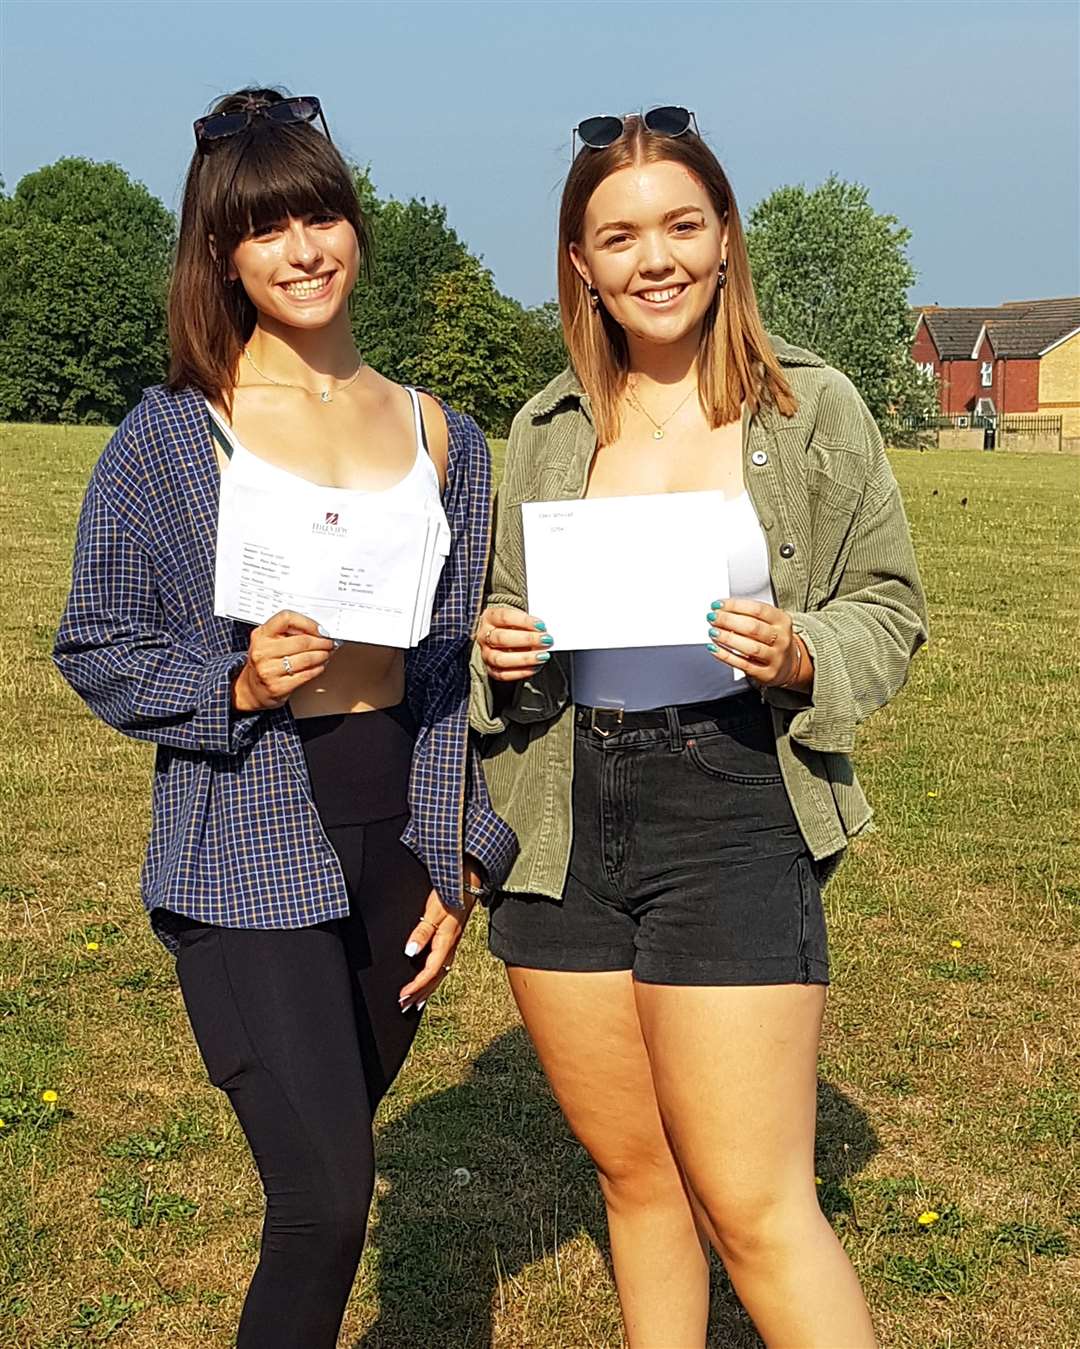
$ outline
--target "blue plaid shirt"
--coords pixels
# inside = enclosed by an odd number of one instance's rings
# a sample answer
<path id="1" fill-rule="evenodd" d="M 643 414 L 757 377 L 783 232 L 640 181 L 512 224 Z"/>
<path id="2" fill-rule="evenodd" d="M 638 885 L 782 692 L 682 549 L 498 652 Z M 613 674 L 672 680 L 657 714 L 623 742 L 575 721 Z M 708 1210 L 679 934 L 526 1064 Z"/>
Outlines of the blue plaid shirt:
<path id="1" fill-rule="evenodd" d="M 245 661 L 251 627 L 213 613 L 214 562 L 220 475 L 201 394 L 151 388 L 108 442 L 92 474 L 77 529 L 72 588 L 56 640 L 54 658 L 63 675 L 98 717 L 127 735 L 157 743 L 151 827 L 142 880 L 143 899 L 165 944 L 175 950 L 163 909 L 226 927 L 297 928 L 344 916 L 350 909 L 342 870 L 316 813 L 296 725 L 288 708 L 241 715 L 231 709 L 231 682 Z M 490 523 L 490 462 L 483 436 L 472 420 L 447 408 L 449 462 L 443 502 L 454 540 L 437 590 L 430 636 L 405 656 L 406 695 L 419 726 L 409 789 L 411 817 L 402 840 L 424 864 L 444 904 L 461 906 L 463 849 L 481 862 L 493 883 L 505 877 L 517 848 L 514 832 L 492 811 L 476 751 L 467 738 L 468 654 L 487 564 Z"/>

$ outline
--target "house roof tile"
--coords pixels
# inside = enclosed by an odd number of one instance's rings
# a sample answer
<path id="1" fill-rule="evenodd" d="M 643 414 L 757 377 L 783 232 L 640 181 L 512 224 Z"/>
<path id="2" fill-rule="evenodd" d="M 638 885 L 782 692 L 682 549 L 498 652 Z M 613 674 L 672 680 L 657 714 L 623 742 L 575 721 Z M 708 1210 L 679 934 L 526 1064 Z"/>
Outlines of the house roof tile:
<path id="1" fill-rule="evenodd" d="M 921 313 L 942 359 L 972 359 L 974 348 L 985 324 L 996 356 L 1005 359 L 1035 358 L 1049 346 L 1080 327 L 1080 297 L 1062 297 L 1044 300 L 1014 301 L 992 308 L 926 308 Z"/>

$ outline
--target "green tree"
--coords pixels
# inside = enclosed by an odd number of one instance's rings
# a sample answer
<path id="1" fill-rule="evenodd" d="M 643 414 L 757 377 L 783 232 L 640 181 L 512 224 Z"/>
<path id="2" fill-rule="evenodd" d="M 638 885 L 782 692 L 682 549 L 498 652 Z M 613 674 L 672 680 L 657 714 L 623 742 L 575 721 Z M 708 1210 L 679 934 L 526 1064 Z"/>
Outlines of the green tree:
<path id="1" fill-rule="evenodd" d="M 789 341 L 809 348 L 850 376 L 876 418 L 923 399 L 927 390 L 910 356 L 911 325 L 906 294 L 916 278 L 906 250 L 911 233 L 894 216 L 877 213 L 871 206 L 866 188 L 831 176 L 813 191 L 801 186 L 780 187 L 750 213 L 747 233 L 756 291 L 766 327 Z"/>
<path id="2" fill-rule="evenodd" d="M 379 200 L 367 172 L 357 173 L 358 188 L 372 235 L 372 252 L 369 275 L 360 279 L 353 299 L 352 320 L 354 335 L 365 360 L 391 379 L 407 379 L 425 346 L 434 316 L 432 304 L 436 279 L 461 266 L 471 255 L 447 223 L 445 207 L 416 198 L 406 202 Z"/>
<path id="3" fill-rule="evenodd" d="M 114 165 L 68 158 L 24 178 L 0 209 L 0 418 L 71 422 L 115 422 L 138 398 L 143 387 L 161 378 L 166 366 L 165 297 L 168 259 L 173 237 L 173 217 L 158 200 Z"/>
<path id="4" fill-rule="evenodd" d="M 531 379 L 522 353 L 520 307 L 497 291 L 491 273 L 476 259 L 468 255 L 457 268 L 438 277 L 434 284 L 431 300 L 433 315 L 426 342 L 414 367 L 407 374 L 471 415 L 491 434 L 504 435 L 515 411 L 525 399 Z"/>
<path id="5" fill-rule="evenodd" d="M 537 392 L 565 369 L 569 361 L 564 342 L 559 307 L 556 301 L 549 301 L 541 305 L 521 310 L 520 325 L 520 338 L 529 394 Z"/>

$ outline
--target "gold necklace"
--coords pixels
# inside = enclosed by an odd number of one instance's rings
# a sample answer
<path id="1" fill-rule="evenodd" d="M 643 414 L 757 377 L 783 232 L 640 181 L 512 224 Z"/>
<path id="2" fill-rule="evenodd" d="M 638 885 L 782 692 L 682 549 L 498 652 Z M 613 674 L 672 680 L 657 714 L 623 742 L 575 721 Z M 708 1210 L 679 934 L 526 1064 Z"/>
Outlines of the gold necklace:
<path id="1" fill-rule="evenodd" d="M 665 434 L 663 428 L 681 409 L 697 389 L 696 383 L 687 393 L 671 413 L 661 421 L 657 422 L 641 403 L 632 385 L 628 381 L 627 388 L 627 396 L 631 404 L 654 426 L 653 439 L 660 440 L 664 438 Z"/>
<path id="2" fill-rule="evenodd" d="M 327 404 L 332 402 L 335 395 L 350 386 L 358 377 L 365 365 L 362 357 L 356 371 L 349 379 L 338 385 L 336 390 L 332 391 L 330 386 L 324 387 L 319 394 L 320 403 Z M 290 382 L 280 381 L 268 375 L 259 368 L 250 354 L 248 347 L 243 347 L 243 354 L 259 376 L 270 383 L 280 387 L 291 387 L 298 388 L 306 392 L 312 392 L 304 386 Z"/>

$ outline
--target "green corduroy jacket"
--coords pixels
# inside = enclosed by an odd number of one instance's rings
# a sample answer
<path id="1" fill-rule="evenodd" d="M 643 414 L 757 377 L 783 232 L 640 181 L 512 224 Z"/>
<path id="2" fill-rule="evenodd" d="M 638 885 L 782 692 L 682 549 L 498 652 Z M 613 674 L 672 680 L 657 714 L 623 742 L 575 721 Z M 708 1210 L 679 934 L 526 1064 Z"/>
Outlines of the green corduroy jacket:
<path id="1" fill-rule="evenodd" d="M 867 827 L 872 813 L 851 766 L 857 724 L 891 699 L 904 684 L 912 657 L 927 638 L 926 606 L 901 497 L 874 420 L 848 379 L 813 354 L 772 339 L 799 406 L 791 419 L 767 408 L 743 418 L 744 479 L 765 535 L 776 604 L 789 612 L 814 661 L 814 683 L 808 695 L 767 687 L 760 692 L 771 711 L 783 779 L 808 848 L 828 874 L 850 838 Z M 504 890 L 562 898 L 572 842 L 573 731 L 567 664 L 557 653 L 533 678 L 511 684 L 490 682 L 473 647 L 471 722 L 481 736 L 483 767 L 494 809 L 517 833 L 520 849 Z M 504 477 L 496 499 L 495 534 L 486 603 L 527 608 L 521 502 L 582 498 L 597 442 L 588 398 L 569 369 L 523 407 L 510 430 Z"/>

